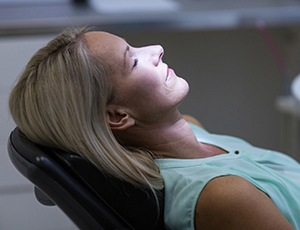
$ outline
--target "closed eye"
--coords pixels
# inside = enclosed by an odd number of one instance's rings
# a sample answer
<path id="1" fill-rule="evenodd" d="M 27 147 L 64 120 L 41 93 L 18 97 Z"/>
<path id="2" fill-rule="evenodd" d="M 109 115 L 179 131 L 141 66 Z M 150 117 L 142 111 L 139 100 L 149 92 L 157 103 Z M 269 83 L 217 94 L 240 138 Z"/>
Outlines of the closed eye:
<path id="1" fill-rule="evenodd" d="M 138 59 L 136 58 L 134 58 L 133 62 L 134 60 L 133 64 L 132 69 L 136 67 L 138 63 Z"/>

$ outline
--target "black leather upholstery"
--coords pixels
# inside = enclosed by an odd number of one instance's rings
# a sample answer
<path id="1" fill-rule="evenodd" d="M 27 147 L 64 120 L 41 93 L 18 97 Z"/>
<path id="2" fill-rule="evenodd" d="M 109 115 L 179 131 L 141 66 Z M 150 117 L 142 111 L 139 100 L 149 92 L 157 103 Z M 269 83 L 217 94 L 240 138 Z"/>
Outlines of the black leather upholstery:
<path id="1" fill-rule="evenodd" d="M 35 144 L 29 140 L 16 128 L 11 134 L 8 143 L 8 150 L 11 160 L 17 169 L 36 186 L 36 195 L 39 201 L 46 205 L 54 204 L 61 208 L 72 221 L 81 229 L 139 229 L 143 230 L 152 229 L 164 229 L 163 216 L 163 191 L 157 191 L 157 195 L 159 199 L 159 209 L 153 195 L 149 190 L 138 188 L 126 182 L 117 179 L 105 174 L 99 170 L 89 162 L 76 154 L 72 154 L 59 150 L 46 148 Z"/>

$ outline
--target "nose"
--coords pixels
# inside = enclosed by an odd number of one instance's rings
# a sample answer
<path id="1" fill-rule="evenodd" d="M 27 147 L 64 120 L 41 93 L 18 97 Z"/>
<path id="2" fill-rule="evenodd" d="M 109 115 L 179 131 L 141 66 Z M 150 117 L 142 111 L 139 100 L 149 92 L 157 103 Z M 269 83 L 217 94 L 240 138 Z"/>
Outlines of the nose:
<path id="1" fill-rule="evenodd" d="M 159 66 L 158 65 L 161 61 L 164 54 L 164 50 L 162 46 L 158 45 L 155 45 L 148 48 L 151 48 L 151 52 L 150 53 L 151 60 L 155 66 Z"/>

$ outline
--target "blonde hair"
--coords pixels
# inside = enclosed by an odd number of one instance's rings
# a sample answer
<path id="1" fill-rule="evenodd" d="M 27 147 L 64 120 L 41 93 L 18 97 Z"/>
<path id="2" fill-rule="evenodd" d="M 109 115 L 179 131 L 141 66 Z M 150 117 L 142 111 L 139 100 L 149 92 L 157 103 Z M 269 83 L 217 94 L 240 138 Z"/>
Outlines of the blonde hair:
<path id="1" fill-rule="evenodd" d="M 27 137 L 38 144 L 62 149 L 66 151 L 75 152 L 86 158 L 102 170 L 109 174 L 139 186 L 144 185 L 152 189 L 163 189 L 163 183 L 159 170 L 152 157 L 147 151 L 135 148 L 126 148 L 118 143 L 109 126 L 107 120 L 106 106 L 112 96 L 112 92 L 109 77 L 111 70 L 105 61 L 98 57 L 94 57 L 86 45 L 84 34 L 90 30 L 86 28 L 76 28 L 63 32 L 42 48 L 32 57 L 10 95 L 9 104 L 11 114 L 16 124 Z"/>

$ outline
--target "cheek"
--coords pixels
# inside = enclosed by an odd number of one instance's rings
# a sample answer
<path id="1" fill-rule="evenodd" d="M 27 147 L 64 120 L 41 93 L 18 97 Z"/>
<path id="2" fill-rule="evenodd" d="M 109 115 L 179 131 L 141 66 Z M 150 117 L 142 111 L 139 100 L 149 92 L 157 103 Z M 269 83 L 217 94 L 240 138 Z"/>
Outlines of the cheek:
<path id="1" fill-rule="evenodd" d="M 156 103 L 161 101 L 164 97 L 167 89 L 161 79 L 161 76 L 158 74 L 145 68 L 137 71 L 129 77 L 124 78 L 121 80 L 123 78 L 116 78 L 119 80 L 114 83 L 116 83 L 114 92 L 118 102 L 120 105 L 133 107 L 138 106 Z"/>
<path id="2" fill-rule="evenodd" d="M 140 102 L 143 101 L 146 103 L 156 98 L 157 97 L 159 97 L 160 91 L 160 85 L 153 81 L 146 80 L 136 84 L 132 85 L 130 96 L 131 96 L 132 100 L 136 100 Z"/>
<path id="3" fill-rule="evenodd" d="M 134 81 L 127 81 L 123 82 L 119 82 L 118 85 L 115 85 L 114 95 L 116 100 L 114 102 L 122 106 L 129 107 L 133 107 L 137 106 L 145 101 L 149 100 L 152 94 L 151 91 L 152 85 L 149 84 L 145 82 L 141 82 L 141 83 Z"/>
<path id="4" fill-rule="evenodd" d="M 157 91 L 162 87 L 162 83 L 157 73 L 144 67 L 139 67 L 140 69 L 135 72 L 127 83 L 128 83 L 129 86 L 127 87 L 130 92 L 131 90 L 133 95 L 139 95 L 144 97 L 148 95 L 153 95 L 155 91 Z"/>

